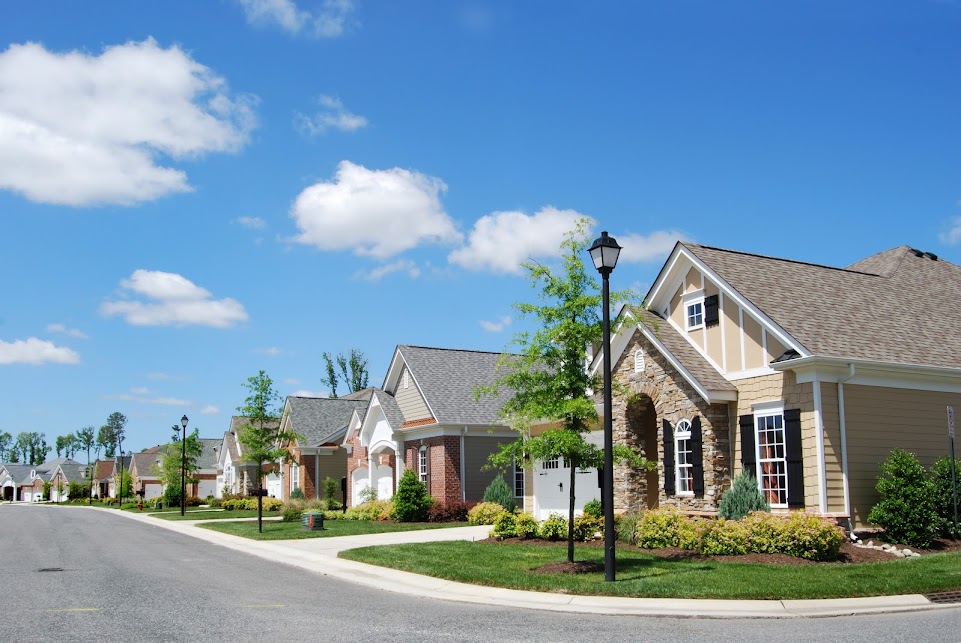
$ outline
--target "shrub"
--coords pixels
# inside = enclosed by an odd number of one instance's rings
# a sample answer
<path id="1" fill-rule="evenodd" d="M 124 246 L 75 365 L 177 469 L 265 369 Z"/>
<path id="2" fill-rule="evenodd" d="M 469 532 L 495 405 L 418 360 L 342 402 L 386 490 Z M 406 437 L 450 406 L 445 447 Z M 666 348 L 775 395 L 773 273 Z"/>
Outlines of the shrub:
<path id="1" fill-rule="evenodd" d="M 499 504 L 506 510 L 512 513 L 516 511 L 517 507 L 512 490 L 502 476 L 498 474 L 491 482 L 485 490 L 483 497 L 483 502 L 491 502 Z"/>
<path id="2" fill-rule="evenodd" d="M 590 514 L 585 513 L 575 517 L 573 524 L 573 532 L 575 540 L 581 542 L 589 542 L 594 540 L 600 528 L 600 522 L 598 518 Z"/>
<path id="3" fill-rule="evenodd" d="M 444 503 L 436 502 L 429 508 L 427 521 L 431 522 L 462 522 L 468 520 L 468 512 L 476 503 L 471 502 L 453 501 L 448 503 Z"/>
<path id="4" fill-rule="evenodd" d="M 373 521 L 388 520 L 393 511 L 393 505 L 391 501 L 372 500 L 350 508 L 344 513 L 343 518 L 349 520 L 368 520 Z"/>
<path id="5" fill-rule="evenodd" d="M 90 485 L 85 483 L 75 482 L 70 482 L 68 490 L 68 496 L 70 500 L 80 499 L 78 498 L 86 499 L 90 491 Z"/>
<path id="6" fill-rule="evenodd" d="M 282 522 L 296 522 L 301 520 L 303 513 L 303 509 L 295 506 L 285 506 L 282 515 Z"/>
<path id="7" fill-rule="evenodd" d="M 749 551 L 756 553 L 784 553 L 788 547 L 786 524 L 784 517 L 760 511 L 748 515 L 742 521 L 749 533 Z"/>
<path id="8" fill-rule="evenodd" d="M 946 456 L 935 462 L 931 469 L 931 480 L 934 486 L 935 509 L 941 521 L 940 526 L 940 535 L 955 539 L 961 537 L 961 528 L 956 528 L 955 524 L 954 503 L 950 457 Z M 956 463 L 955 477 L 957 484 L 961 486 L 961 470 Z M 961 504 L 959 504 L 959 512 L 961 512 Z"/>
<path id="9" fill-rule="evenodd" d="M 362 504 L 377 500 L 378 496 L 377 489 L 371 486 L 366 486 L 360 491 L 359 496 Z"/>
<path id="10" fill-rule="evenodd" d="M 534 538 L 538 535 L 539 529 L 538 521 L 530 514 L 525 512 L 516 515 L 515 520 L 515 525 L 516 533 L 518 537 L 527 539 Z"/>
<path id="11" fill-rule="evenodd" d="M 299 486 L 290 492 L 289 497 L 290 499 L 294 499 L 301 500 L 305 498 L 303 491 Z"/>
<path id="12" fill-rule="evenodd" d="M 551 513 L 541 526 L 539 532 L 540 537 L 549 540 L 554 541 L 566 539 L 568 530 L 567 520 L 561 515 L 557 513 Z"/>
<path id="13" fill-rule="evenodd" d="M 881 474 L 878 478 L 876 488 L 881 498 L 868 515 L 868 521 L 884 528 L 883 540 L 924 548 L 929 546 L 940 530 L 940 522 L 935 505 L 935 487 L 914 454 L 901 449 L 894 449 L 881 465 Z"/>
<path id="14" fill-rule="evenodd" d="M 491 534 L 499 540 L 518 536 L 515 514 L 503 510 L 494 520 L 494 527 Z"/>
<path id="15" fill-rule="evenodd" d="M 302 501 L 304 511 L 321 512 L 332 509 L 325 500 L 315 499 L 311 499 Z"/>
<path id="16" fill-rule="evenodd" d="M 599 519 L 603 518 L 603 507 L 601 501 L 597 499 L 594 499 L 585 503 L 583 511 L 585 514 L 593 516 Z"/>
<path id="17" fill-rule="evenodd" d="M 615 528 L 617 540 L 623 543 L 632 545 L 636 543 L 636 537 L 637 525 L 643 514 L 640 512 L 629 512 L 615 516 Z"/>
<path id="18" fill-rule="evenodd" d="M 491 502 L 482 502 L 477 504 L 472 508 L 468 512 L 467 518 L 470 525 L 492 525 L 497 516 L 506 510 L 502 505 Z"/>
<path id="19" fill-rule="evenodd" d="M 704 534 L 710 529 L 712 521 L 699 517 L 688 517 L 681 521 L 677 526 L 678 547 L 686 550 L 695 551 L 700 551 Z"/>
<path id="20" fill-rule="evenodd" d="M 120 507 L 122 510 L 131 509 L 137 508 L 139 504 L 138 502 L 124 502 Z"/>
<path id="21" fill-rule="evenodd" d="M 341 501 L 338 497 L 340 494 L 340 486 L 337 480 L 327 476 L 322 483 L 323 497 L 331 508 L 335 508 L 334 506 L 336 503 L 336 508 L 340 508 L 342 505 Z"/>
<path id="22" fill-rule="evenodd" d="M 177 485 L 172 485 L 168 484 L 165 488 L 163 493 L 164 505 L 168 507 L 179 507 L 181 504 L 181 488 Z"/>
<path id="23" fill-rule="evenodd" d="M 208 501 L 209 508 L 221 508 L 222 506 L 222 499 L 218 498 L 213 498 Z"/>
<path id="24" fill-rule="evenodd" d="M 282 507 L 284 503 L 280 499 L 269 497 L 265 497 L 262 501 L 262 511 L 279 511 Z M 252 499 L 252 505 L 251 509 L 256 509 L 257 507 L 256 497 Z"/>
<path id="25" fill-rule="evenodd" d="M 737 476 L 734 480 L 731 488 L 724 492 L 721 497 L 718 508 L 718 515 L 728 520 L 739 520 L 755 511 L 770 511 L 770 506 L 759 490 L 757 479 L 750 473 L 745 472 Z"/>
<path id="26" fill-rule="evenodd" d="M 188 496 L 185 505 L 191 507 L 196 507 L 204 504 L 204 500 L 199 497 L 195 496 Z"/>
<path id="27" fill-rule="evenodd" d="M 679 528 L 683 522 L 689 519 L 676 508 L 669 507 L 645 511 L 637 522 L 635 540 L 637 546 L 644 548 L 678 547 L 680 542 L 679 535 Z"/>
<path id="28" fill-rule="evenodd" d="M 393 519 L 399 522 L 423 522 L 427 520 L 429 508 L 433 501 L 424 484 L 419 479 L 417 474 L 411 469 L 406 469 L 402 475 L 397 487 L 397 491 L 393 499 L 394 506 L 392 515 Z"/>
<path id="29" fill-rule="evenodd" d="M 742 522 L 721 518 L 708 522 L 700 542 L 699 552 L 708 555 L 742 555 L 748 552 L 749 535 L 746 527 Z"/>
<path id="30" fill-rule="evenodd" d="M 837 559 L 840 547 L 845 537 L 842 529 L 829 521 L 814 514 L 799 511 L 790 513 L 784 522 L 784 546 L 782 553 L 810 560 L 823 561 Z"/>
<path id="31" fill-rule="evenodd" d="M 323 512 L 325 521 L 334 520 L 339 520 L 343 518 L 342 512 L 338 510 L 328 510 Z"/>

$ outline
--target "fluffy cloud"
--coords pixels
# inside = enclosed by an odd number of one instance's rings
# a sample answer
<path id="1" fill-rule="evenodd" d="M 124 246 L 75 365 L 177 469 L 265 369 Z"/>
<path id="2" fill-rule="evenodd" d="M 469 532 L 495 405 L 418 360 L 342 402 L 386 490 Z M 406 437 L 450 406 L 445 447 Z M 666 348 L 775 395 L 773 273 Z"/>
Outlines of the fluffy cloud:
<path id="1" fill-rule="evenodd" d="M 68 364 L 75 364 L 80 362 L 79 354 L 71 349 L 64 347 L 58 347 L 51 342 L 32 337 L 25 340 L 16 340 L 10 343 L 0 340 L 0 365 L 18 364 L 41 365 L 49 363 Z"/>
<path id="2" fill-rule="evenodd" d="M 626 235 L 619 235 L 615 237 L 622 250 L 619 256 L 619 262 L 644 263 L 658 262 L 664 260 L 669 254 L 678 240 L 688 240 L 687 236 L 681 232 L 672 230 L 670 231 L 655 231 L 647 235 L 630 234 Z"/>
<path id="3" fill-rule="evenodd" d="M 533 258 L 549 258 L 559 256 L 561 242 L 565 234 L 573 229 L 577 221 L 585 216 L 573 210 L 561 210 L 548 206 L 531 216 L 519 211 L 496 212 L 482 217 L 475 223 L 465 246 L 454 251 L 448 257 L 450 262 L 472 270 L 489 270 L 493 272 L 518 274 L 522 272 L 521 263 Z"/>
<path id="4" fill-rule="evenodd" d="M 142 296 L 151 301 L 124 300 L 104 302 L 99 309 L 105 316 L 122 315 L 131 325 L 144 326 L 172 325 L 177 326 L 197 325 L 219 328 L 226 328 L 246 320 L 248 316 L 243 306 L 235 300 L 230 298 L 215 300 L 210 292 L 178 274 L 140 269 L 135 271 L 130 278 L 121 281 L 121 287 L 130 294 Z"/>
<path id="5" fill-rule="evenodd" d="M 238 0 L 249 23 L 256 25 L 276 26 L 292 34 L 306 33 L 315 37 L 330 38 L 340 36 L 344 31 L 354 9 L 353 0 L 324 0 L 322 7 L 313 12 L 302 9 L 292 0 Z"/>
<path id="6" fill-rule="evenodd" d="M 954 217 L 950 222 L 948 228 L 939 234 L 939 239 L 942 244 L 949 245 L 958 245 L 961 241 L 961 217 Z"/>
<path id="7" fill-rule="evenodd" d="M 98 57 L 79 51 L 54 53 L 35 43 L 14 44 L 0 54 L 0 188 L 20 193 L 32 201 L 75 206 L 106 204 L 128 205 L 191 189 L 184 171 L 159 164 L 157 157 L 195 158 L 209 152 L 231 152 L 244 145 L 254 124 L 253 97 L 231 97 L 224 79 L 198 63 L 177 46 L 164 49 L 151 39 L 106 48 Z"/>
<path id="8" fill-rule="evenodd" d="M 58 323 L 51 323 L 46 326 L 46 331 L 52 333 L 57 333 L 64 334 L 70 337 L 81 339 L 86 339 L 89 337 L 84 333 L 77 329 L 68 328 L 64 324 Z"/>
<path id="9" fill-rule="evenodd" d="M 368 126 L 367 118 L 352 113 L 345 109 L 340 99 L 330 96 L 322 95 L 317 99 L 322 109 L 313 116 L 296 113 L 294 120 L 295 127 L 304 134 L 313 137 L 324 133 L 329 129 L 335 129 L 343 131 L 352 131 Z"/>
<path id="10" fill-rule="evenodd" d="M 371 170 L 344 160 L 339 165 L 334 180 L 315 184 L 302 191 L 292 206 L 291 215 L 300 231 L 295 240 L 325 250 L 352 250 L 359 255 L 385 259 L 424 243 L 457 243 L 462 237 L 441 204 L 440 195 L 447 187 L 440 179 L 404 169 Z"/>
<path id="11" fill-rule="evenodd" d="M 403 272 L 407 274 L 410 278 L 415 279 L 420 276 L 421 272 L 420 268 L 412 261 L 403 259 L 379 266 L 369 271 L 359 271 L 355 273 L 354 278 L 368 281 L 375 282 L 392 273 Z"/>
<path id="12" fill-rule="evenodd" d="M 484 330 L 490 332 L 500 332 L 512 323 L 512 318 L 509 316 L 502 316 L 495 322 L 485 320 L 481 320 L 479 323 Z"/>
<path id="13" fill-rule="evenodd" d="M 151 397 L 149 394 L 153 392 L 142 387 L 134 387 L 127 393 L 105 395 L 103 399 L 125 401 L 143 404 L 151 404 L 167 406 L 189 406 L 193 404 L 193 401 L 170 397 Z"/>

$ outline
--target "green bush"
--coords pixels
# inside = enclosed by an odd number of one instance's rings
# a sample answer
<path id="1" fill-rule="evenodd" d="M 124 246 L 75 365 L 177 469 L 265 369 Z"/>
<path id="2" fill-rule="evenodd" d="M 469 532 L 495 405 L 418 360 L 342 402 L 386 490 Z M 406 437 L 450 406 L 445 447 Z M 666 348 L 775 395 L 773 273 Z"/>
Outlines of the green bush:
<path id="1" fill-rule="evenodd" d="M 343 514 L 343 518 L 349 520 L 366 520 L 375 521 L 388 520 L 393 512 L 393 502 L 386 500 L 372 500 L 356 506 L 348 508 L 346 512 Z"/>
<path id="2" fill-rule="evenodd" d="M 397 492 L 393 498 L 394 505 L 392 518 L 399 522 L 425 522 L 428 516 L 428 512 L 433 500 L 428 492 L 424 483 L 420 481 L 417 474 L 411 469 L 406 469 L 402 475 L 397 487 Z"/>
<path id="3" fill-rule="evenodd" d="M 783 553 L 790 547 L 786 528 L 787 524 L 783 516 L 769 513 L 762 511 L 758 511 L 750 514 L 741 520 L 749 532 L 749 550 L 755 553 Z"/>
<path id="4" fill-rule="evenodd" d="M 334 478 L 326 477 L 323 481 L 322 485 L 323 491 L 323 497 L 327 502 L 330 509 L 341 508 L 342 506 L 340 495 L 340 485 Z"/>
<path id="5" fill-rule="evenodd" d="M 528 539 L 537 537 L 539 530 L 539 526 L 538 522 L 533 515 L 525 512 L 516 515 L 515 523 L 515 527 L 518 537 Z"/>
<path id="6" fill-rule="evenodd" d="M 749 533 L 743 522 L 719 518 L 709 523 L 701 538 L 701 542 L 698 552 L 707 555 L 742 555 L 748 552 Z"/>
<path id="7" fill-rule="evenodd" d="M 585 514 L 593 516 L 599 519 L 603 518 L 603 507 L 601 501 L 597 499 L 594 499 L 585 503 L 583 511 Z"/>
<path id="8" fill-rule="evenodd" d="M 343 519 L 344 514 L 339 510 L 328 510 L 323 512 L 325 521 L 334 520 L 338 520 Z"/>
<path id="9" fill-rule="evenodd" d="M 165 506 L 170 507 L 179 507 L 181 504 L 181 490 L 179 486 L 175 485 L 168 485 L 165 487 L 163 497 Z"/>
<path id="10" fill-rule="evenodd" d="M 739 520 L 751 513 L 757 511 L 770 511 L 769 504 L 760 492 L 757 480 L 751 473 L 745 472 L 735 477 L 731 488 L 724 492 L 721 497 L 718 508 L 718 515 L 728 520 Z"/>
<path id="11" fill-rule="evenodd" d="M 208 500 L 208 504 L 210 508 L 222 508 L 222 499 L 214 497 L 214 498 Z"/>
<path id="12" fill-rule="evenodd" d="M 924 548 L 929 547 L 932 541 L 939 534 L 941 523 L 935 505 L 935 485 L 928 477 L 914 454 L 901 449 L 894 449 L 881 465 L 881 474 L 878 478 L 876 489 L 880 495 L 880 500 L 869 513 L 868 521 L 884 528 L 883 540 Z"/>
<path id="13" fill-rule="evenodd" d="M 686 550 L 695 551 L 701 551 L 702 542 L 705 534 L 710 528 L 713 521 L 694 516 L 696 517 L 687 517 L 677 524 L 677 531 L 678 547 Z"/>
<path id="14" fill-rule="evenodd" d="M 680 511 L 673 507 L 665 507 L 644 512 L 637 522 L 635 537 L 635 541 L 638 547 L 649 548 L 680 547 L 679 528 L 688 518 Z"/>
<path id="15" fill-rule="evenodd" d="M 573 524 L 574 540 L 581 542 L 589 542 L 594 540 L 598 531 L 600 530 L 600 522 L 598 518 L 586 513 L 575 517 Z"/>
<path id="16" fill-rule="evenodd" d="M 492 525 L 497 517 L 507 509 L 498 503 L 488 502 L 483 502 L 477 504 L 468 511 L 467 517 L 469 525 Z"/>
<path id="17" fill-rule="evenodd" d="M 640 512 L 631 512 L 615 515 L 615 531 L 617 540 L 623 543 L 632 545 L 636 543 L 636 537 L 637 525 L 643 514 Z"/>
<path id="18" fill-rule="evenodd" d="M 951 457 L 945 456 L 934 463 L 931 469 L 931 480 L 934 486 L 935 509 L 941 521 L 940 526 L 940 535 L 950 538 L 961 538 L 961 528 L 956 528 L 954 509 L 954 494 L 952 485 L 951 464 Z M 956 463 L 955 477 L 957 484 L 961 487 L 961 468 L 958 468 Z M 959 513 L 961 513 L 961 499 L 959 499 Z"/>
<path id="19" fill-rule="evenodd" d="M 499 540 L 518 536 L 516 518 L 514 514 L 503 510 L 495 519 L 493 523 L 494 527 L 491 534 Z"/>
<path id="20" fill-rule="evenodd" d="M 299 486 L 290 492 L 289 497 L 291 499 L 301 500 L 305 498 L 303 491 Z"/>
<path id="21" fill-rule="evenodd" d="M 68 489 L 68 497 L 70 500 L 81 499 L 85 499 L 89 496 L 90 490 L 90 485 L 85 483 L 75 482 L 70 482 Z"/>
<path id="22" fill-rule="evenodd" d="M 801 511 L 791 512 L 784 521 L 785 545 L 782 553 L 801 558 L 819 561 L 836 560 L 842 543 L 845 537 L 842 528 L 819 516 Z"/>
<path id="23" fill-rule="evenodd" d="M 553 541 L 561 540 L 567 538 L 568 526 L 567 520 L 561 515 L 557 513 L 551 513 L 546 521 L 541 525 L 539 532 L 541 538 Z"/>
<path id="24" fill-rule="evenodd" d="M 483 501 L 497 503 L 512 513 L 516 511 L 517 507 L 512 490 L 502 476 L 498 474 L 491 482 L 485 490 L 483 497 Z"/>
<path id="25" fill-rule="evenodd" d="M 285 506 L 282 513 L 282 522 L 297 522 L 301 520 L 303 513 L 303 509 L 293 506 Z"/>

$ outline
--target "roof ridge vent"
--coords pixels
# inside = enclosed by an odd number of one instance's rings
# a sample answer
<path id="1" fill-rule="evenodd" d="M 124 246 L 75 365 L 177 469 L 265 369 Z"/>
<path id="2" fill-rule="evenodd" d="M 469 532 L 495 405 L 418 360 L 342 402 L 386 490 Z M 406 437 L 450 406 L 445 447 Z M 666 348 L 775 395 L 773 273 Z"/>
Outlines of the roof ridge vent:
<path id="1" fill-rule="evenodd" d="M 916 257 L 920 258 L 924 256 L 924 253 L 920 250 L 913 248 L 909 248 L 910 252 L 913 253 Z"/>
<path id="2" fill-rule="evenodd" d="M 923 256 L 928 258 L 934 261 L 938 261 L 938 257 L 936 254 L 929 252 L 925 252 L 924 251 Z"/>

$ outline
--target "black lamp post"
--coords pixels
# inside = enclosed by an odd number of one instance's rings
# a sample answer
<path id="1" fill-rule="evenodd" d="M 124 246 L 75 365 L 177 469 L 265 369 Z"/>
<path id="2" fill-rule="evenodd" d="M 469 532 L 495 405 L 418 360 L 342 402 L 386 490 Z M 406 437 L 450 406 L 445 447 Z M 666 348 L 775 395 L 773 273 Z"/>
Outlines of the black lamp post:
<path id="1" fill-rule="evenodd" d="M 181 419 L 181 424 L 183 428 L 182 448 L 181 479 L 181 516 L 185 516 L 185 502 L 186 504 L 185 487 L 186 447 L 186 431 L 188 423 L 188 417 L 185 414 Z"/>
<path id="2" fill-rule="evenodd" d="M 602 493 L 603 499 L 605 553 L 605 580 L 612 583 L 615 579 L 615 548 L 613 498 L 613 451 L 612 418 L 611 367 L 610 349 L 609 276 L 616 265 L 621 248 L 613 238 L 604 230 L 600 237 L 596 239 L 589 250 L 595 267 L 602 276 L 603 310 L 603 367 L 604 385 L 603 389 L 604 413 L 604 463 Z"/>

